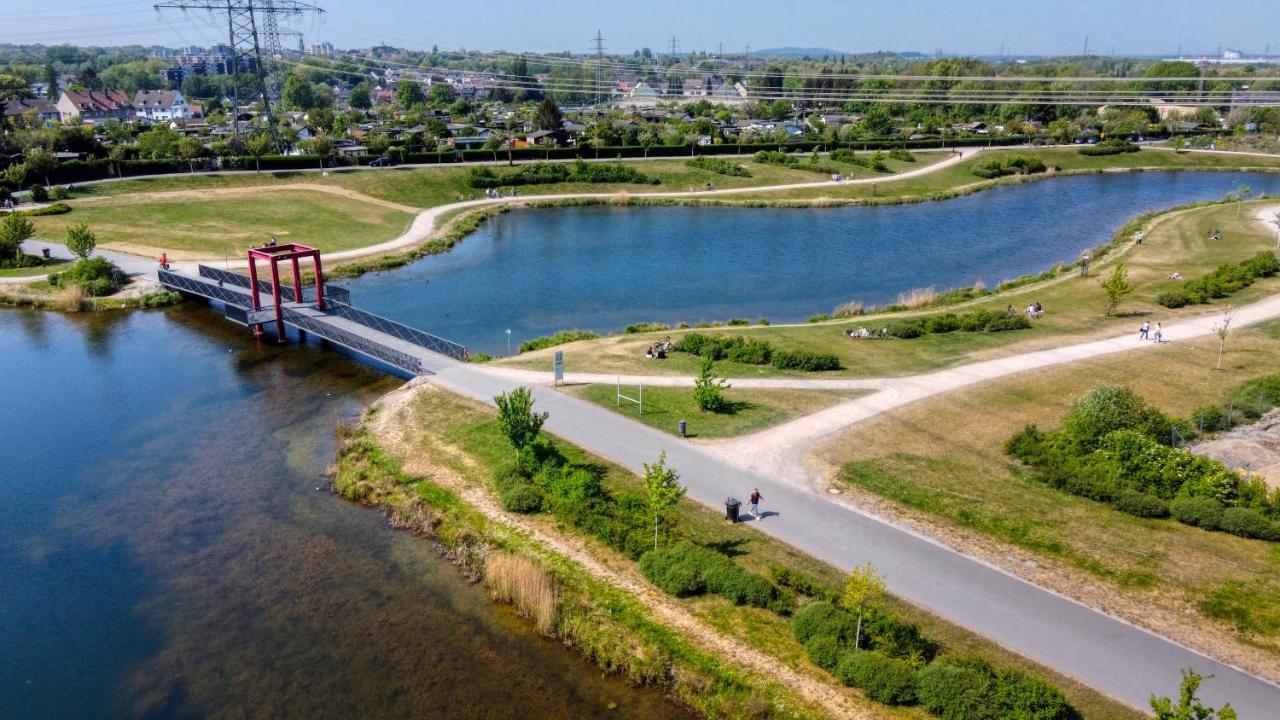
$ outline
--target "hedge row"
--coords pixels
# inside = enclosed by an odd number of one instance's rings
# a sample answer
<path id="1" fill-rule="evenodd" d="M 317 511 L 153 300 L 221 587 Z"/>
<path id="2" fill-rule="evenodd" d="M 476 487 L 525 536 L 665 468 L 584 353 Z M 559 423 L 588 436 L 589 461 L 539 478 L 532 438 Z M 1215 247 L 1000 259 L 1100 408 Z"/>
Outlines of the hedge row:
<path id="1" fill-rule="evenodd" d="M 538 350 L 581 340 L 588 340 L 600 337 L 597 333 L 588 331 L 572 330 L 558 332 L 553 335 L 540 337 L 524 342 L 519 346 L 519 353 L 531 352 Z"/>
<path id="2" fill-rule="evenodd" d="M 1280 540 L 1280 492 L 1270 490 L 1260 478 L 1247 479 L 1218 462 L 1166 444 L 1171 440 L 1176 424 L 1146 404 L 1127 388 L 1099 385 L 1078 401 L 1063 419 L 1060 431 L 1043 432 L 1031 424 L 1007 441 L 1005 451 L 1035 469 L 1036 478 L 1054 488 L 1113 505 L 1117 510 L 1146 518 L 1173 517 L 1183 523 L 1257 539 Z"/>
<path id="3" fill-rule="evenodd" d="M 491 188 L 522 185 L 551 184 L 570 182 L 602 184 L 607 183 L 655 184 L 661 182 L 658 178 L 644 174 L 630 167 L 619 164 L 589 164 L 580 160 L 572 164 L 532 163 L 507 172 L 499 172 L 490 167 L 472 167 L 468 174 L 467 184 L 474 188 Z"/>
<path id="4" fill-rule="evenodd" d="M 853 151 L 841 148 L 831 151 L 830 156 L 833 161 L 845 162 L 867 168 L 877 172 L 891 172 L 885 161 L 885 155 L 878 150 L 866 155 L 857 155 Z M 911 157 L 909 153 L 902 151 L 907 157 Z M 895 149 L 896 153 L 902 149 Z"/>
<path id="5" fill-rule="evenodd" d="M 1138 145 L 1121 139 L 1109 139 L 1093 145 L 1087 145 L 1079 149 L 1079 155 L 1090 156 L 1103 156 L 1137 152 L 1141 149 Z"/>
<path id="6" fill-rule="evenodd" d="M 686 166 L 716 173 L 721 175 L 741 177 L 751 177 L 753 173 L 748 169 L 735 163 L 714 157 L 704 156 L 698 156 L 685 162 Z"/>
<path id="7" fill-rule="evenodd" d="M 1280 261 L 1272 251 L 1263 251 L 1250 258 L 1239 263 L 1221 265 L 1208 275 L 1188 282 L 1182 288 L 1158 294 L 1156 302 L 1168 308 L 1178 308 L 1190 304 L 1206 304 L 1215 299 L 1223 298 L 1251 285 L 1258 279 L 1275 275 L 1280 269 Z"/>
<path id="8" fill-rule="evenodd" d="M 838 356 L 799 350 L 790 351 L 775 349 L 768 341 L 757 339 L 748 339 L 740 335 L 730 336 L 715 336 L 698 333 L 689 333 L 676 340 L 674 350 L 714 360 L 726 359 L 732 362 L 755 365 L 772 365 L 779 369 L 790 369 L 812 372 L 841 369 L 841 365 Z"/>
<path id="9" fill-rule="evenodd" d="M 884 331 L 888 336 L 904 339 L 911 339 L 930 334 L 944 334 L 954 332 L 1000 332 L 1032 328 L 1032 322 L 1023 314 L 999 314 L 984 310 L 979 310 L 960 314 L 952 313 L 894 321 L 885 326 Z"/>
<path id="10" fill-rule="evenodd" d="M 795 606 L 795 596 L 780 589 L 764 577 L 741 568 L 725 555 L 685 540 L 666 548 L 648 551 L 641 556 L 639 566 L 646 578 L 667 592 L 678 597 L 685 597 L 709 593 L 719 595 L 739 605 L 746 604 L 768 609 L 779 614 L 789 614 Z"/>
<path id="11" fill-rule="evenodd" d="M 991 179 L 1009 175 L 1019 174 L 1026 175 L 1042 173 L 1046 171 L 1047 167 L 1044 162 L 1037 158 L 1019 155 L 1012 155 L 1007 157 L 997 158 L 991 158 L 974 164 L 971 169 L 972 174 L 985 179 Z"/>
<path id="12" fill-rule="evenodd" d="M 1042 681 L 1016 671 L 997 671 L 982 661 L 937 658 L 938 647 L 920 636 L 915 626 L 895 621 L 886 614 L 874 611 L 864 616 L 860 647 L 855 647 L 857 617 L 824 600 L 808 604 L 796 612 L 792 625 L 795 638 L 804 646 L 811 660 L 837 677 L 844 684 L 859 689 L 871 699 L 887 705 L 919 705 L 932 714 L 947 720 L 994 720 L 998 718 L 1034 718 L 1038 720 L 1064 720 L 1079 716 L 1059 691 Z"/>
<path id="13" fill-rule="evenodd" d="M 802 161 L 796 156 L 779 151 L 761 151 L 754 154 L 753 159 L 758 163 L 811 172 L 826 175 L 833 175 L 840 172 L 838 167 L 818 162 L 817 155 L 811 155 L 808 160 Z"/>

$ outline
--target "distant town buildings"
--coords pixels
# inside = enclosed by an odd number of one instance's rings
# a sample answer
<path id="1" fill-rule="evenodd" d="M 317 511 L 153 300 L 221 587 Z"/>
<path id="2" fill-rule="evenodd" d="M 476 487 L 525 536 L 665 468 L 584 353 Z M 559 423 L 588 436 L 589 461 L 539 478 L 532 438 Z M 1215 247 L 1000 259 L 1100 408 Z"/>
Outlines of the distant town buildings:
<path id="1" fill-rule="evenodd" d="M 83 122 L 98 124 L 114 119 L 124 122 L 135 119 L 137 112 L 132 102 L 127 94 L 119 90 L 92 90 L 78 91 L 68 90 L 63 92 L 56 106 L 61 120 L 65 122 L 77 117 Z"/>

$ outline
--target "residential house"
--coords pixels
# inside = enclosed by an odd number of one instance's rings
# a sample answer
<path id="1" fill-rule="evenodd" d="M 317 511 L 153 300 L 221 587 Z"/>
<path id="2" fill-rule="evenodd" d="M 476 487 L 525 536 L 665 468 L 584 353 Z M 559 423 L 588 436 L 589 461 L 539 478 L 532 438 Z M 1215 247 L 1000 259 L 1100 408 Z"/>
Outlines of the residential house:
<path id="1" fill-rule="evenodd" d="M 57 121 L 59 117 L 59 111 L 53 104 L 46 100 L 40 99 L 19 99 L 15 98 L 6 102 L 3 107 L 3 115 L 7 118 L 16 118 L 25 116 L 29 113 L 34 113 L 36 121 L 43 122 Z"/>
<path id="2" fill-rule="evenodd" d="M 187 119 L 193 116 L 190 107 L 179 91 L 165 90 L 140 90 L 134 95 L 133 103 L 136 110 L 137 117 L 153 122 L 166 122 L 177 119 Z"/>
<path id="3" fill-rule="evenodd" d="M 461 150 L 482 149 L 484 146 L 494 134 L 490 129 L 482 129 L 476 135 L 468 136 L 452 137 L 447 140 L 447 143 L 456 150 Z"/>
<path id="4" fill-rule="evenodd" d="M 87 123 L 98 124 L 114 119 L 124 122 L 133 120 L 136 116 L 136 111 L 128 95 L 120 90 L 100 90 L 76 91 L 68 90 L 63 92 L 57 104 L 60 118 L 64 122 L 76 117 Z"/>

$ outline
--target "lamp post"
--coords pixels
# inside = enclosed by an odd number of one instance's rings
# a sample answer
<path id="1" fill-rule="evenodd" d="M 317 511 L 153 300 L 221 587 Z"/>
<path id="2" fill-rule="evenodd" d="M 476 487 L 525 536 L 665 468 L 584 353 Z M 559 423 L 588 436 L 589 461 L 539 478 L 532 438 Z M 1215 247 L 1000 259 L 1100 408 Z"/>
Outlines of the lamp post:
<path id="1" fill-rule="evenodd" d="M 510 356 L 511 354 L 511 332 L 512 332 L 510 328 L 505 330 L 507 342 L 507 355 Z"/>

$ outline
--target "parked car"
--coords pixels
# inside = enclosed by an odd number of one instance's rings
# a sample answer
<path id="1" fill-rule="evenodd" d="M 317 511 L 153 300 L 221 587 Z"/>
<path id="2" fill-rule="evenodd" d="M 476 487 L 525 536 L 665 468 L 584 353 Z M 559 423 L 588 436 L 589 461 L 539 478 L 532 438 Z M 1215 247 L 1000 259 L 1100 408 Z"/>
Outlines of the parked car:
<path id="1" fill-rule="evenodd" d="M 384 157 L 380 157 L 373 160 L 369 163 L 369 167 L 392 167 L 397 164 L 393 157 L 385 156 Z"/>

